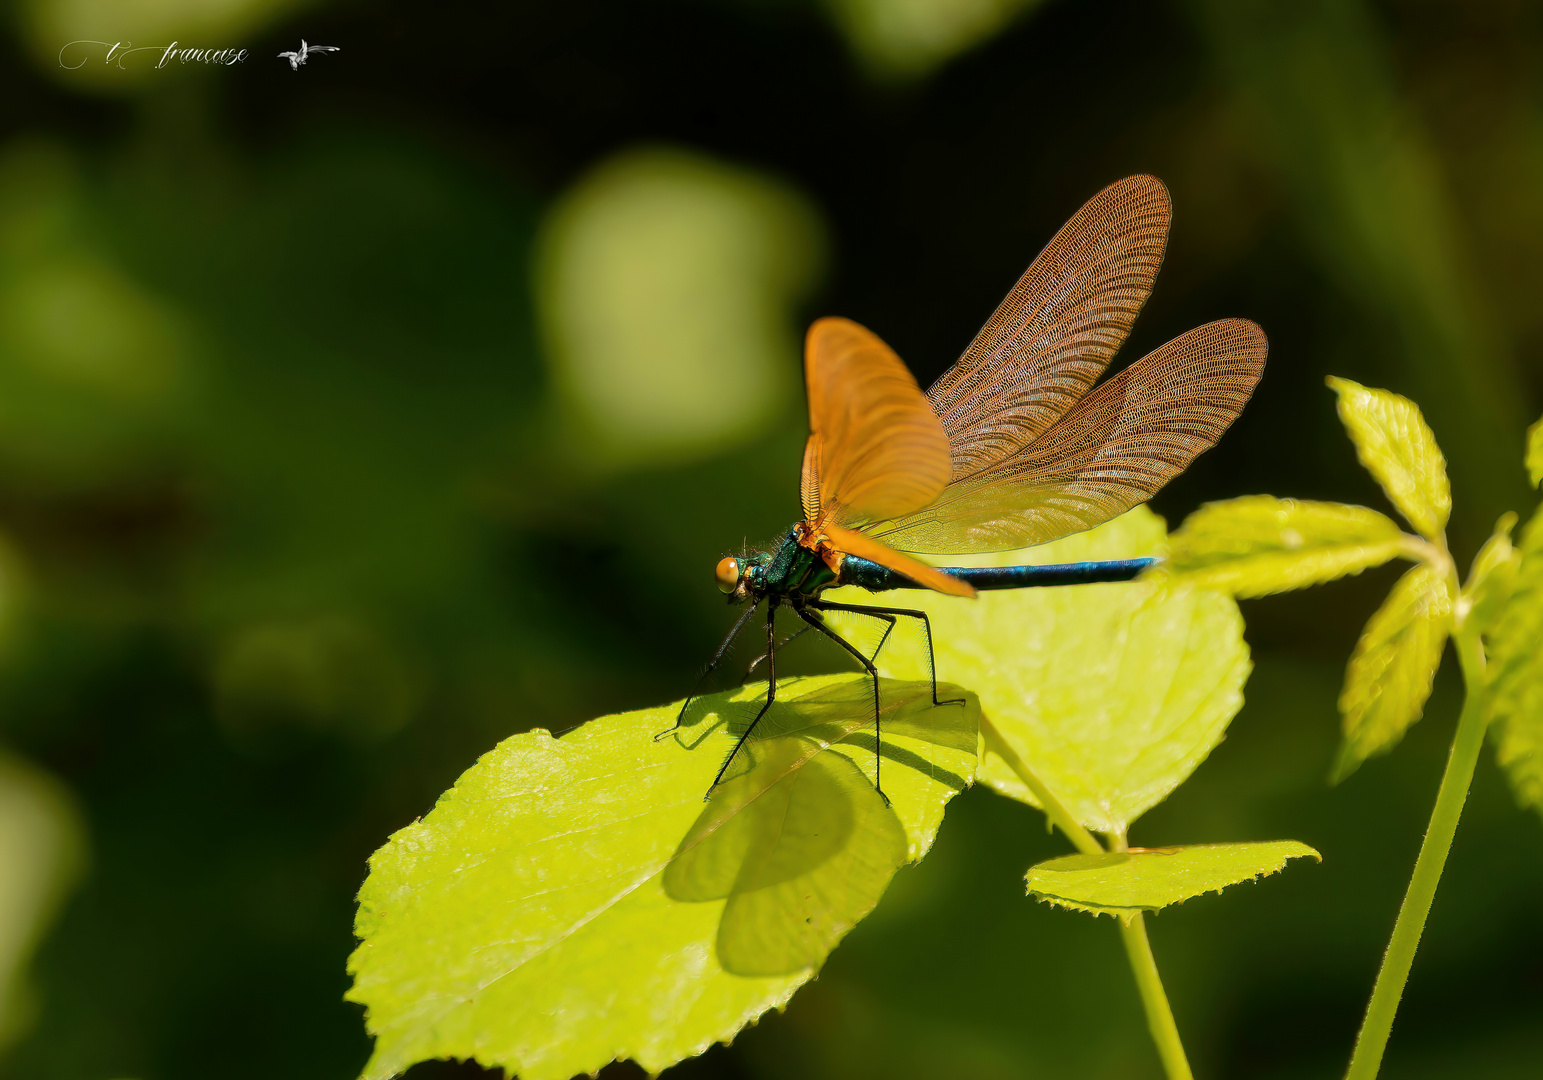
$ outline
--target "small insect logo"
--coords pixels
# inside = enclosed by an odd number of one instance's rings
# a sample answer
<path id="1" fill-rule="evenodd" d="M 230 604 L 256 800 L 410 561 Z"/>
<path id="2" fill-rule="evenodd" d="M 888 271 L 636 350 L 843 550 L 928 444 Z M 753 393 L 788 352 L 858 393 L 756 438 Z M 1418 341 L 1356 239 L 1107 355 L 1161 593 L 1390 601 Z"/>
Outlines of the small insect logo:
<path id="1" fill-rule="evenodd" d="M 287 59 L 293 71 L 298 71 L 300 67 L 306 63 L 309 55 L 339 51 L 339 47 L 331 46 L 310 46 L 303 38 L 299 51 L 288 51 L 277 54 L 279 58 Z"/>

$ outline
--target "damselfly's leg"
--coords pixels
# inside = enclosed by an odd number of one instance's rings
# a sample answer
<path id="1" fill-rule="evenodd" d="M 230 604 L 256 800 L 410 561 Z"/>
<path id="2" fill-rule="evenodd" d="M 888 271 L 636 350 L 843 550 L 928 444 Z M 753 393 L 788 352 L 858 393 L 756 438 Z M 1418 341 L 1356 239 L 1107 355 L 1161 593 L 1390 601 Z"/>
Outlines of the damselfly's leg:
<path id="1" fill-rule="evenodd" d="M 748 682 L 757 666 L 767 659 L 769 653 L 764 653 L 751 661 L 743 678 L 740 685 L 743 685 Z M 777 647 L 782 649 L 809 631 L 810 627 L 806 625 L 802 627 L 782 640 Z"/>
<path id="2" fill-rule="evenodd" d="M 768 673 L 768 688 L 766 700 L 754 718 L 737 740 L 723 763 L 704 797 L 705 802 L 720 782 L 734 759 L 763 717 L 775 701 L 777 686 L 775 666 L 775 614 L 779 600 L 774 596 L 769 599 L 766 621 Z"/>
<path id="3" fill-rule="evenodd" d="M 880 692 L 879 675 L 876 667 L 863 653 L 828 626 L 819 614 L 806 608 L 795 608 L 802 619 L 834 641 L 857 659 L 867 671 L 872 679 L 874 696 L 875 754 L 875 787 L 885 804 L 889 805 L 888 797 L 883 793 L 880 781 L 880 771 L 882 756 L 882 742 L 880 712 Z"/>
<path id="4" fill-rule="evenodd" d="M 703 683 L 722 661 L 731 648 L 734 642 L 759 605 L 753 604 L 738 617 L 730 630 L 698 678 L 691 692 L 683 704 L 674 725 L 654 736 L 655 743 L 670 735 L 680 728 L 689 705 L 695 700 Z"/>
<path id="5" fill-rule="evenodd" d="M 920 620 L 924 629 L 928 652 L 932 702 L 935 707 L 945 704 L 963 704 L 965 699 L 952 699 L 938 700 L 937 692 L 936 666 L 930 620 L 926 612 L 918 609 L 894 609 L 842 604 L 823 600 L 809 600 L 808 605 L 823 610 L 834 610 L 869 615 L 881 618 L 899 616 L 913 617 Z M 875 660 L 894 626 L 894 618 L 889 618 L 890 625 L 872 654 Z"/>

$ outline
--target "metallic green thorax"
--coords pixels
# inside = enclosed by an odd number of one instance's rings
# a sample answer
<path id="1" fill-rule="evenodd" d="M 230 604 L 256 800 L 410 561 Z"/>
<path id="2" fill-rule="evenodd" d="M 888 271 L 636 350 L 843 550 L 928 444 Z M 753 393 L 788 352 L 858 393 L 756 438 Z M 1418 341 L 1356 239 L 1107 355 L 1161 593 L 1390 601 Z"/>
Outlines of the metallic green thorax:
<path id="1" fill-rule="evenodd" d="M 752 588 L 758 593 L 770 593 L 782 596 L 811 596 L 836 583 L 836 576 L 816 553 L 798 544 L 796 527 L 788 533 L 774 555 L 760 554 L 752 557 L 749 575 Z"/>

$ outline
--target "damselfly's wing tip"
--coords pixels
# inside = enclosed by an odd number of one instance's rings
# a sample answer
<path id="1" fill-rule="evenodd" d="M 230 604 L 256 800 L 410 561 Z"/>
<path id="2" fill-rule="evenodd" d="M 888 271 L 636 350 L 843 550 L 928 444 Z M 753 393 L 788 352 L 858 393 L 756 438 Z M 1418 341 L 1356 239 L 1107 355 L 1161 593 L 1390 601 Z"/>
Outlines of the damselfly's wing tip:
<path id="1" fill-rule="evenodd" d="M 1217 321 L 1211 325 L 1217 328 L 1220 340 L 1226 343 L 1226 352 L 1235 358 L 1240 365 L 1253 370 L 1256 375 L 1262 372 L 1268 353 L 1268 338 L 1261 326 L 1252 320 L 1234 317 Z"/>
<path id="2" fill-rule="evenodd" d="M 1142 173 L 1128 176 L 1109 185 L 1087 203 L 1088 207 L 1104 204 L 1110 206 L 1116 214 L 1127 208 L 1145 214 L 1157 214 L 1166 222 L 1172 222 L 1172 197 L 1164 181 L 1154 175 Z"/>

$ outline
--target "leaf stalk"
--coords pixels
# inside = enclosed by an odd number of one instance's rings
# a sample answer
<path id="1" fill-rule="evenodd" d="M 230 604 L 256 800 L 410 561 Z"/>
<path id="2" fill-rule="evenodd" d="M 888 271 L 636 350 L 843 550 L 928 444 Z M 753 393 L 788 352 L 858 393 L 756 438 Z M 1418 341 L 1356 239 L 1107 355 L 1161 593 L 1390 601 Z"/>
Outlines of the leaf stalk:
<path id="1" fill-rule="evenodd" d="M 1150 1031 L 1169 1080 L 1194 1080 L 1146 932 L 1143 913 L 1138 911 L 1132 917 L 1119 919 L 1122 940 L 1132 967 Z M 978 722 L 986 744 L 1033 794 L 1050 820 L 1065 833 L 1079 851 L 1085 854 L 1099 854 L 1126 849 L 1124 832 L 1111 837 L 1107 849 L 1083 826 L 1032 771 L 983 713 Z"/>
<path id="2" fill-rule="evenodd" d="M 1122 937 L 1147 1017 L 1149 1029 L 1169 1080 L 1193 1080 L 1174 1018 L 1159 975 L 1146 931 L 1143 913 L 1138 912 L 1127 920 L 1120 920 Z"/>
<path id="3" fill-rule="evenodd" d="M 979 726 L 988 748 L 1003 761 L 1036 798 L 1051 822 L 1062 830 L 1080 852 L 1086 854 L 1102 854 L 1106 850 L 1098 841 L 1066 808 L 1040 779 L 1033 773 L 1011 745 L 982 712 L 979 718 Z"/>
<path id="4" fill-rule="evenodd" d="M 1453 636 L 1465 683 L 1465 699 L 1429 823 L 1357 1039 L 1345 1080 L 1373 1080 L 1379 1071 L 1395 1016 L 1458 824 L 1484 740 L 1487 720 L 1483 694 L 1485 658 L 1478 633 L 1459 626 Z"/>

